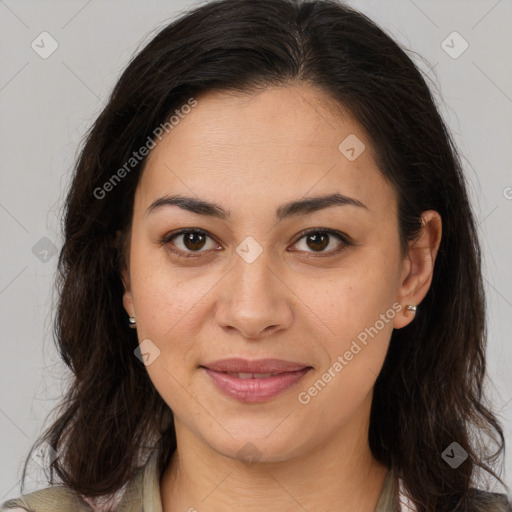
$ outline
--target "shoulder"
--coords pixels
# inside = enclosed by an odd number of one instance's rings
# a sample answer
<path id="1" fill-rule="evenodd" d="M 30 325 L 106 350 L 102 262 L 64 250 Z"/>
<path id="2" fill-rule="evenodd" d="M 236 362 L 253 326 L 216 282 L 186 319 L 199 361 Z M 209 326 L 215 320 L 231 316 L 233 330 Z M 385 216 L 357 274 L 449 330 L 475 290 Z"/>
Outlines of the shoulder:
<path id="1" fill-rule="evenodd" d="M 472 493 L 478 506 L 478 512 L 512 512 L 512 495 L 490 492 L 477 489 L 473 489 Z"/>
<path id="2" fill-rule="evenodd" d="M 94 512 L 90 505 L 71 490 L 63 486 L 53 486 L 30 493 L 4 502 L 0 504 L 0 512 Z"/>
<path id="3" fill-rule="evenodd" d="M 96 512 L 121 510 L 125 512 L 142 510 L 142 502 L 145 490 L 146 494 L 144 504 L 148 504 L 143 510 L 153 510 L 152 504 L 160 498 L 157 462 L 157 452 L 142 466 L 137 468 L 127 483 L 120 489 L 111 495 L 90 498 L 80 495 L 62 484 L 46 488 L 0 503 L 0 512 Z"/>
<path id="4" fill-rule="evenodd" d="M 459 507 L 456 509 L 465 512 L 512 512 L 512 495 L 505 494 L 486 491 L 480 489 L 472 488 L 470 489 L 471 503 L 470 507 L 461 509 Z M 400 478 L 399 491 L 399 504 L 397 510 L 400 512 L 417 512 L 416 508 L 409 500 L 403 492 L 403 483 Z"/>

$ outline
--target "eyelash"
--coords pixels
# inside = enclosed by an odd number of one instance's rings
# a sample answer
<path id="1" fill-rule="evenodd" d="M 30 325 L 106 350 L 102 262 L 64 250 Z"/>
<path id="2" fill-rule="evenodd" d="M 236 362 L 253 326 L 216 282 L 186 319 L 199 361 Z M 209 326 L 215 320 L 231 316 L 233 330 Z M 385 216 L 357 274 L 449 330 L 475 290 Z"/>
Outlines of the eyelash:
<path id="1" fill-rule="evenodd" d="M 340 252 L 347 247 L 353 246 L 354 244 L 348 236 L 339 231 L 327 228 L 314 228 L 301 231 L 293 245 L 295 245 L 304 237 L 311 234 L 325 234 L 337 237 L 342 242 L 338 248 L 325 252 L 304 251 L 308 254 L 315 255 L 312 257 L 325 257 L 337 255 Z M 213 240 L 214 239 L 207 231 L 195 228 L 184 228 L 170 233 L 160 240 L 160 245 L 169 245 L 172 239 L 180 235 L 190 233 L 195 233 L 205 235 Z M 202 252 L 208 252 L 203 250 L 195 251 L 184 251 L 180 249 L 169 249 L 180 257 L 187 258 L 198 258 Z"/>

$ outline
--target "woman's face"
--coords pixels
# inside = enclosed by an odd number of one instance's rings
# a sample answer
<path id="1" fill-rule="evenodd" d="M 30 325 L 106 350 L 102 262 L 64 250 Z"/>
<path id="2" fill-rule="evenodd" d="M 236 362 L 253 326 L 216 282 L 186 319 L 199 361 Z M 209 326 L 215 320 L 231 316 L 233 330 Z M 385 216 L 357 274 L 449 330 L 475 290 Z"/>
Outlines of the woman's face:
<path id="1" fill-rule="evenodd" d="M 126 290 L 123 300 L 127 313 L 135 317 L 138 336 L 152 382 L 174 413 L 178 436 L 186 431 L 227 457 L 257 457 L 262 461 L 285 460 L 306 452 L 344 432 L 355 431 L 367 425 L 373 386 L 384 360 L 393 328 L 400 328 L 413 319 L 401 305 L 417 304 L 427 290 L 422 288 L 415 297 L 410 275 L 411 262 L 400 253 L 396 194 L 377 169 L 367 133 L 348 114 L 340 116 L 328 96 L 304 84 L 291 87 L 272 88 L 250 95 L 210 92 L 197 98 L 197 103 L 152 150 L 136 192 L 127 267 L 123 274 Z M 296 363 L 303 371 L 264 365 L 259 373 L 280 373 L 278 377 L 233 375 L 206 370 L 213 362 L 238 357 L 252 362 L 270 358 Z M 183 197 L 182 207 L 161 198 Z M 195 212 L 184 206 L 195 201 Z M 234 372 L 240 367 L 230 366 L 223 369 Z"/>

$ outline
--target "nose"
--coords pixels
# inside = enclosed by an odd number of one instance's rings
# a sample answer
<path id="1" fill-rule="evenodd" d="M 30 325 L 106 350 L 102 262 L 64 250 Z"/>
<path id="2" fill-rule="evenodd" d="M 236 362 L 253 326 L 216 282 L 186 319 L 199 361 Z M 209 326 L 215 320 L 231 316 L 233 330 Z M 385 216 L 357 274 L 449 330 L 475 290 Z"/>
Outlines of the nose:
<path id="1" fill-rule="evenodd" d="M 249 263 L 236 254 L 233 268 L 222 281 L 215 311 L 216 322 L 225 330 L 237 332 L 246 339 L 256 340 L 289 328 L 293 319 L 292 297 L 293 293 L 281 275 L 271 266 L 265 250 L 255 261 Z"/>

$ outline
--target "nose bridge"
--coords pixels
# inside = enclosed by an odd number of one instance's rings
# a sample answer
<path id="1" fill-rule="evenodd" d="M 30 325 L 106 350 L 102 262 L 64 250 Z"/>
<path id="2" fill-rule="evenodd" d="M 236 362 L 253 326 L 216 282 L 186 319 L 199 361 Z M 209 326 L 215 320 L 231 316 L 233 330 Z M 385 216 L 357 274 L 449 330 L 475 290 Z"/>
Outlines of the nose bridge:
<path id="1" fill-rule="evenodd" d="M 236 292 L 240 301 L 258 299 L 261 301 L 273 300 L 271 296 L 275 290 L 272 281 L 276 279 L 275 273 L 272 269 L 270 250 L 267 248 L 259 250 L 250 242 L 243 242 L 237 249 L 237 256 L 235 257 L 234 270 L 235 286 L 233 290 Z"/>
<path id="2" fill-rule="evenodd" d="M 240 331 L 245 337 L 259 337 L 264 330 L 283 328 L 289 325 L 292 316 L 286 288 L 280 281 L 271 259 L 271 253 L 269 248 L 265 248 L 253 239 L 248 238 L 237 247 L 232 270 L 224 288 L 221 301 L 217 308 L 218 322 L 225 328 L 234 328 Z"/>

